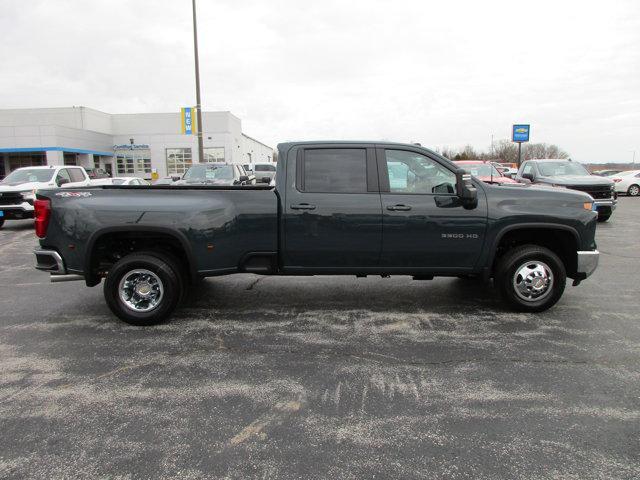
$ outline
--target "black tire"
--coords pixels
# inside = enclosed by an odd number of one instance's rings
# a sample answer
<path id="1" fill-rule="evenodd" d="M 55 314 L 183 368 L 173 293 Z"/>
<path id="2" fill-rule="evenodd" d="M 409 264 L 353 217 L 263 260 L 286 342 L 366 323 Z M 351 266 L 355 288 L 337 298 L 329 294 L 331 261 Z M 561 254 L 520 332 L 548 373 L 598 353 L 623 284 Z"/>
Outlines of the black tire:
<path id="1" fill-rule="evenodd" d="M 611 212 L 607 213 L 599 213 L 597 219 L 598 222 L 606 222 L 610 219 L 611 215 Z"/>
<path id="2" fill-rule="evenodd" d="M 145 253 L 134 253 L 124 257 L 114 264 L 107 275 L 104 285 L 104 294 L 107 304 L 112 312 L 126 323 L 139 326 L 147 326 L 162 323 L 170 316 L 178 304 L 183 292 L 183 283 L 179 273 L 168 258 L 160 258 L 160 254 L 152 255 Z M 121 283 L 127 274 L 131 278 L 137 276 L 146 276 L 152 279 L 159 288 L 160 293 L 157 299 L 157 304 L 147 311 L 137 310 L 127 305 L 120 295 Z M 141 308 L 149 308 L 151 301 L 146 304 L 141 300 Z M 134 271 L 151 272 L 149 273 L 138 273 Z M 134 297 L 130 296 L 132 302 Z"/>
<path id="3" fill-rule="evenodd" d="M 640 186 L 635 184 L 633 184 L 628 188 L 627 193 L 630 196 L 636 196 L 640 195 Z"/>
<path id="4" fill-rule="evenodd" d="M 508 252 L 500 259 L 496 269 L 495 281 L 502 298 L 511 306 L 518 311 L 529 312 L 541 312 L 553 306 L 561 297 L 564 291 L 566 282 L 566 269 L 559 257 L 549 249 L 535 245 L 523 245 Z M 534 292 L 531 299 L 524 299 L 517 293 L 515 282 L 526 288 L 526 282 L 517 282 L 524 277 L 516 274 L 523 270 L 531 272 L 537 271 L 530 268 L 535 265 L 539 266 L 543 271 L 550 270 L 553 276 L 546 277 L 552 280 L 547 290 L 536 299 Z"/>

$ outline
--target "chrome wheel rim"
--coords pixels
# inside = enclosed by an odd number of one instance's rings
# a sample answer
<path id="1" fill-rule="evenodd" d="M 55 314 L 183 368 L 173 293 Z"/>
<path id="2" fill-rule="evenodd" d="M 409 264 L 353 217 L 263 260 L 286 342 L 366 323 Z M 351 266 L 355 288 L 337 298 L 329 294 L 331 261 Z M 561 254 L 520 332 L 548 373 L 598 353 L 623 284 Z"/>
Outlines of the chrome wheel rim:
<path id="1" fill-rule="evenodd" d="M 629 190 L 629 194 L 633 196 L 637 196 L 640 192 L 640 188 L 638 186 L 632 185 Z"/>
<path id="2" fill-rule="evenodd" d="M 119 295 L 121 300 L 126 307 L 135 312 L 148 312 L 156 308 L 162 300 L 164 293 L 163 284 L 160 278 L 154 272 L 144 269 L 137 269 L 128 272 L 122 278 L 119 284 Z"/>
<path id="3" fill-rule="evenodd" d="M 553 273 L 549 266 L 543 262 L 536 260 L 532 260 L 521 264 L 515 271 L 513 279 L 513 285 L 516 295 L 523 300 L 529 302 L 539 301 L 547 296 L 552 292 L 554 281 Z"/>

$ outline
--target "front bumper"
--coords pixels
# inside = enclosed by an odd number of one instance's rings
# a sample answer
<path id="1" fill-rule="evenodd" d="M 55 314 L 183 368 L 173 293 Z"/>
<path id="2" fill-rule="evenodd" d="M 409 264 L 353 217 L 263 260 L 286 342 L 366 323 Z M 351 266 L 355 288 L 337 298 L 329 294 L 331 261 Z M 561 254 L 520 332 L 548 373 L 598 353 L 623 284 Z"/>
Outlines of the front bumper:
<path id="1" fill-rule="evenodd" d="M 3 212 L 1 217 L 7 220 L 21 219 L 25 219 L 34 218 L 34 207 L 26 201 L 20 204 L 2 205 L 0 203 L 0 212 Z"/>
<path id="2" fill-rule="evenodd" d="M 577 251 L 577 272 L 580 279 L 584 279 L 590 276 L 596 269 L 598 265 L 599 261 L 599 256 L 600 254 L 598 250 L 591 251 Z"/>
<path id="3" fill-rule="evenodd" d="M 609 208 L 611 211 L 615 210 L 615 209 L 617 205 L 617 200 L 613 198 L 611 199 L 602 199 L 594 200 L 593 203 L 595 209 L 605 208 Z"/>

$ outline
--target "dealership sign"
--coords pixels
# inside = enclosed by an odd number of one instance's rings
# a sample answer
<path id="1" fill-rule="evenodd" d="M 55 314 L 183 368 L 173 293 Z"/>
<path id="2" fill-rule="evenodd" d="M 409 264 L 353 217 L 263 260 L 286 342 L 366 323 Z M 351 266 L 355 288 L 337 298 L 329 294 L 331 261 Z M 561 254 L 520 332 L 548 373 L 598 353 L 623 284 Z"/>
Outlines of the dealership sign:
<path id="1" fill-rule="evenodd" d="M 150 148 L 148 144 L 123 144 L 119 145 L 114 145 L 113 148 L 114 151 L 119 150 L 147 150 Z"/>
<path id="2" fill-rule="evenodd" d="M 528 142 L 530 134 L 530 124 L 519 124 L 513 125 L 512 142 Z"/>
<path id="3" fill-rule="evenodd" d="M 196 133 L 196 108 L 192 107 L 183 107 L 181 110 L 181 134 L 192 135 Z"/>

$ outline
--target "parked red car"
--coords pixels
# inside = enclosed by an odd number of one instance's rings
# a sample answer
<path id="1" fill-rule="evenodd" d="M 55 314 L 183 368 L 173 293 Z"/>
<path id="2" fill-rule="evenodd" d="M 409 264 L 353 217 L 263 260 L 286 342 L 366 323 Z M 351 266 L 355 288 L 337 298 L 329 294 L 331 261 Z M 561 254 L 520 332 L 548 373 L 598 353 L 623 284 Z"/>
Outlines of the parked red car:
<path id="1" fill-rule="evenodd" d="M 456 161 L 455 163 L 469 172 L 482 181 L 487 183 L 508 184 L 518 184 L 519 182 L 503 175 L 488 161 L 472 160 Z"/>

